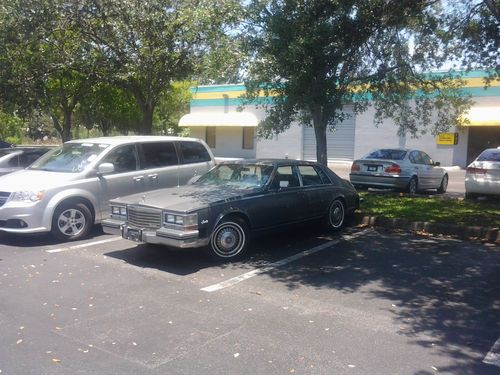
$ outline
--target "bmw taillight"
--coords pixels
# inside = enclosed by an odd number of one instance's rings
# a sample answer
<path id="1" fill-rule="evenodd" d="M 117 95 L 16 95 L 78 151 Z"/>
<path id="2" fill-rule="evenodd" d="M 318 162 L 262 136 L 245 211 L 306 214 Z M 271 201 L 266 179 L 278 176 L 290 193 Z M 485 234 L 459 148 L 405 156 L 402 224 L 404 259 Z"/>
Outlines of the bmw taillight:
<path id="1" fill-rule="evenodd" d="M 487 173 L 487 169 L 481 168 L 472 167 L 468 167 L 466 170 L 467 173 L 474 174 L 485 174 Z"/>
<path id="2" fill-rule="evenodd" d="M 401 168 L 400 166 L 396 164 L 391 164 L 393 165 L 388 166 L 385 170 L 386 173 L 397 174 L 401 173 Z"/>
<path id="3" fill-rule="evenodd" d="M 351 167 L 351 172 L 361 171 L 360 170 L 360 165 L 355 162 L 354 161 Z"/>

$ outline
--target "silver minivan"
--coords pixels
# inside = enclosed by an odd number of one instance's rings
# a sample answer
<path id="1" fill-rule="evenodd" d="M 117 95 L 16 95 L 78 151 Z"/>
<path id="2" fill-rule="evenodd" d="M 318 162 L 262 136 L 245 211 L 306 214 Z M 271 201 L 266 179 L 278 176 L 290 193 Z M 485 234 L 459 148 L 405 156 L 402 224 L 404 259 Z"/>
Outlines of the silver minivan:
<path id="1" fill-rule="evenodd" d="M 25 233 L 50 232 L 60 240 L 72 240 L 79 239 L 87 235 L 93 224 L 109 217 L 109 199 L 161 188 L 183 185 L 195 176 L 203 174 L 214 166 L 214 158 L 208 146 L 201 140 L 192 138 L 157 136 L 118 136 L 69 141 L 38 159 L 29 168 L 0 177 L 0 231 L 15 233 Z"/>

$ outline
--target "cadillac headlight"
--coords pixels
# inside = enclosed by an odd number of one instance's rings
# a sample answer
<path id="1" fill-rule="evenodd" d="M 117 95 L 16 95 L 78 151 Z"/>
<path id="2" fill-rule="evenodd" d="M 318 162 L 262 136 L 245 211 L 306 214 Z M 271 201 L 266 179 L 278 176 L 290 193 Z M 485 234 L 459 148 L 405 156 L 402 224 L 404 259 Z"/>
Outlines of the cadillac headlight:
<path id="1" fill-rule="evenodd" d="M 163 217 L 163 226 L 172 226 L 176 228 L 182 230 L 196 230 L 198 226 L 198 218 L 197 213 L 184 215 L 164 212 Z"/>
<path id="2" fill-rule="evenodd" d="M 127 216 L 127 210 L 126 206 L 112 205 L 110 207 L 111 213 L 111 217 L 116 218 L 123 220 L 126 220 Z"/>
<path id="3" fill-rule="evenodd" d="M 43 191 L 18 191 L 12 193 L 9 199 L 10 201 L 21 202 L 35 202 L 39 201 L 43 199 L 44 193 Z"/>

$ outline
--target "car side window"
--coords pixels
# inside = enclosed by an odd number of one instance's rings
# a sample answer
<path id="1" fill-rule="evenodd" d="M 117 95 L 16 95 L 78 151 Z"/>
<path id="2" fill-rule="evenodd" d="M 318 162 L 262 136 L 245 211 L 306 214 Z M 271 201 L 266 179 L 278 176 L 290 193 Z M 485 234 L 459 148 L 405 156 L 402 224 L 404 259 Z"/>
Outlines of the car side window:
<path id="1" fill-rule="evenodd" d="M 208 152 L 204 146 L 200 143 L 196 142 L 183 141 L 178 143 L 181 151 L 182 157 L 182 164 L 196 163 L 203 162 L 212 160 Z"/>
<path id="2" fill-rule="evenodd" d="M 331 184 L 332 182 L 330 178 L 324 170 L 320 167 L 315 167 L 316 170 L 321 179 L 323 184 Z"/>
<path id="3" fill-rule="evenodd" d="M 433 163 L 431 159 L 426 153 L 422 152 L 420 152 L 421 159 L 423 163 L 424 164 L 428 165 L 432 165 Z"/>
<path id="4" fill-rule="evenodd" d="M 409 155 L 409 159 L 411 163 L 416 164 L 424 164 L 424 163 L 421 157 L 420 152 L 416 151 L 412 151 Z"/>
<path id="5" fill-rule="evenodd" d="M 303 185 L 306 186 L 322 185 L 323 183 L 322 179 L 321 178 L 313 166 L 301 165 L 302 166 L 298 166 L 299 172 L 301 176 Z"/>
<path id="6" fill-rule="evenodd" d="M 299 187 L 300 183 L 296 169 L 291 166 L 282 166 L 278 167 L 271 185 L 271 188 L 275 189 L 286 188 Z"/>
<path id="7" fill-rule="evenodd" d="M 133 143 L 128 145 L 121 146 L 111 151 L 104 159 L 101 164 L 104 163 L 112 163 L 115 169 L 114 173 L 122 173 L 137 170 L 137 160 L 135 146 Z"/>
<path id="8" fill-rule="evenodd" d="M 147 142 L 142 144 L 141 145 L 143 159 L 141 165 L 143 169 L 157 168 L 162 167 L 176 165 L 178 164 L 178 157 L 176 152 L 174 142 Z"/>
<path id="9" fill-rule="evenodd" d="M 45 150 L 38 150 L 40 151 L 25 152 L 19 156 L 20 167 L 26 167 L 30 165 L 42 155 L 47 151 Z"/>
<path id="10" fill-rule="evenodd" d="M 19 155 L 15 155 L 8 160 L 7 165 L 10 167 L 19 167 Z"/>

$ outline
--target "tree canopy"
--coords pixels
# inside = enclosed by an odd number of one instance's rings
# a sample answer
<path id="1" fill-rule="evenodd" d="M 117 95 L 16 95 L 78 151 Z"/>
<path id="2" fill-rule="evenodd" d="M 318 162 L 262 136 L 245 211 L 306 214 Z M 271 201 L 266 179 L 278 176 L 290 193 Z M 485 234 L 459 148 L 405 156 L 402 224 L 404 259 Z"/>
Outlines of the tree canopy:
<path id="1" fill-rule="evenodd" d="M 415 135 L 419 132 L 442 130 L 452 125 L 460 125 L 462 114 L 470 102 L 456 90 L 459 85 L 452 75 L 427 75 L 427 71 L 437 68 L 447 60 L 440 49 L 442 45 L 440 34 L 443 26 L 440 22 L 433 1 L 365 0 L 319 0 L 307 1 L 285 0 L 253 1 L 250 7 L 253 16 L 246 45 L 253 58 L 246 83 L 249 90 L 248 99 L 253 100 L 263 94 L 271 98 L 271 105 L 266 106 L 268 117 L 261 123 L 260 134 L 264 136 L 285 131 L 294 121 L 314 127 L 317 145 L 317 161 L 326 164 L 326 131 L 334 129 L 348 116 L 347 105 L 356 113 L 365 110 L 371 100 L 376 110 L 376 120 L 380 122 L 384 117 L 392 117 L 399 127 L 399 132 Z M 433 109 L 438 115 L 433 119 Z"/>

